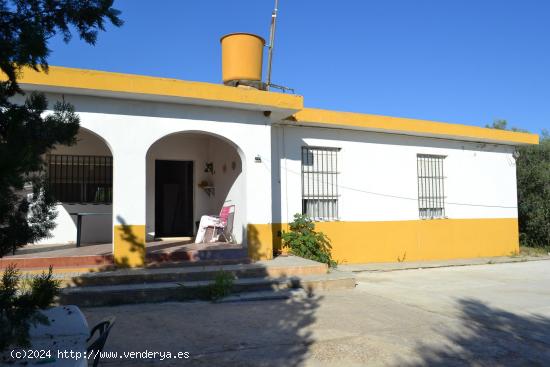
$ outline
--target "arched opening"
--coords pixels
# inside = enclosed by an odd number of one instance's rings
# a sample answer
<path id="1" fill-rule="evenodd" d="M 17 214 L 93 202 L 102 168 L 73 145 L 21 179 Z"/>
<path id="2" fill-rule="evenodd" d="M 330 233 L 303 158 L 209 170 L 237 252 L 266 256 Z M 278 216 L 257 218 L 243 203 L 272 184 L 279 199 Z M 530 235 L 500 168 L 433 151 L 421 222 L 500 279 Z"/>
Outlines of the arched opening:
<path id="1" fill-rule="evenodd" d="M 77 242 L 77 227 L 79 215 L 81 220 L 80 245 L 107 243 L 112 243 L 113 156 L 110 148 L 104 139 L 90 130 L 80 127 L 77 137 L 77 143 L 71 146 L 57 146 L 46 155 L 48 185 L 54 197 L 58 202 L 56 208 L 58 213 L 55 227 L 50 238 L 42 240 L 40 244 L 72 244 Z"/>
<path id="2" fill-rule="evenodd" d="M 221 136 L 201 131 L 186 131 L 168 135 L 156 141 L 149 149 L 146 156 L 146 229 L 148 242 L 176 238 L 192 244 L 197 233 L 199 223 L 203 215 L 218 215 L 223 207 L 234 206 L 234 214 L 232 218 L 232 243 L 243 244 L 246 219 L 244 156 L 241 150 L 232 142 Z"/>

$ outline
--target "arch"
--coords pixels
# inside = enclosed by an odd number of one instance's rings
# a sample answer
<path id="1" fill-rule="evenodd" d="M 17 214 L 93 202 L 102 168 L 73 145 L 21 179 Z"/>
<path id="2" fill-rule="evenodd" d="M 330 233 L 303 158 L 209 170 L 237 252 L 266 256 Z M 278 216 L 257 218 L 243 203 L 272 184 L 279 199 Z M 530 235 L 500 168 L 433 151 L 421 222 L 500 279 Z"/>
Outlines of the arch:
<path id="1" fill-rule="evenodd" d="M 172 132 L 156 139 L 148 148 L 145 155 L 146 163 L 146 227 L 147 237 L 150 242 L 155 238 L 163 237 L 158 218 L 161 203 L 157 202 L 161 196 L 155 182 L 158 178 L 156 168 L 160 161 L 173 161 L 192 162 L 193 169 L 192 186 L 191 190 L 193 199 L 192 208 L 193 227 L 191 235 L 196 235 L 196 224 L 202 215 L 209 214 L 218 214 L 223 205 L 235 205 L 234 235 L 238 243 L 246 243 L 246 157 L 240 146 L 227 137 L 208 131 L 193 129 Z M 198 184 L 203 184 L 214 187 L 212 194 L 205 189 L 201 190 Z M 212 163 L 213 173 L 206 170 L 206 163 Z"/>
<path id="2" fill-rule="evenodd" d="M 81 243 L 112 243 L 112 206 L 113 188 L 112 184 L 113 172 L 113 150 L 108 141 L 98 133 L 88 128 L 80 126 L 76 143 L 70 146 L 60 145 L 53 148 L 48 154 L 49 183 L 54 195 L 58 200 L 56 208 L 58 213 L 55 227 L 50 238 L 40 242 L 46 244 L 72 243 L 76 241 L 76 217 L 70 213 L 96 213 L 101 215 L 86 216 L 82 221 Z"/>
<path id="3" fill-rule="evenodd" d="M 109 151 L 111 156 L 114 156 L 114 151 L 112 145 L 107 138 L 103 136 L 97 132 L 88 127 L 84 127 L 81 125 L 77 134 L 78 134 L 82 131 L 89 134 L 93 136 L 102 142 L 107 147 Z M 78 145 L 78 140 L 77 143 Z"/>
<path id="4" fill-rule="evenodd" d="M 199 134 L 208 135 L 219 139 L 233 146 L 237 151 L 243 163 L 243 167 L 245 165 L 246 159 L 244 152 L 239 145 L 232 140 L 224 136 L 210 131 L 194 129 L 189 130 L 181 130 L 169 133 L 162 136 L 153 141 L 149 146 L 145 155 L 149 154 L 150 148 L 160 141 L 168 137 L 175 135 L 192 133 Z"/>

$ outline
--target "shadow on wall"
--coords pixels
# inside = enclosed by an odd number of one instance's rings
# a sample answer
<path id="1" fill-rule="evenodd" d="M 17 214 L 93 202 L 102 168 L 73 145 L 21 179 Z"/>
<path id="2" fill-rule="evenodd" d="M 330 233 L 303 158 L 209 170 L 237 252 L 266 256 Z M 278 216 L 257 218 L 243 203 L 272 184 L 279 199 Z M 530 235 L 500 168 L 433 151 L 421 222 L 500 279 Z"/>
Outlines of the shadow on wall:
<path id="1" fill-rule="evenodd" d="M 281 235 L 283 230 L 288 230 L 287 225 L 284 226 L 280 223 L 273 223 L 271 224 L 249 224 L 247 227 L 247 244 L 249 257 L 254 260 L 261 260 L 270 259 L 281 254 L 282 250 L 282 240 Z"/>
<path id="2" fill-rule="evenodd" d="M 424 343 L 418 346 L 415 352 L 422 359 L 415 363 L 404 361 L 398 365 L 419 366 L 434 366 L 477 365 L 481 366 L 502 365 L 526 365 L 539 366 L 548 365 L 550 358 L 550 318 L 539 315 L 530 315 L 522 316 L 489 306 L 479 301 L 470 299 L 458 300 L 460 308 L 461 329 L 443 333 L 443 344 L 435 347 Z"/>
<path id="3" fill-rule="evenodd" d="M 206 106 L 193 106 L 164 102 L 137 100 L 127 100 L 88 96 L 70 95 L 64 96 L 60 94 L 50 93 L 47 98 L 51 101 L 60 100 L 63 98 L 75 106 L 76 112 L 83 112 L 130 116 L 158 117 L 159 118 L 201 120 L 234 123 L 264 124 L 268 119 L 259 111 L 249 111 L 233 109 L 219 109 Z"/>
<path id="4" fill-rule="evenodd" d="M 247 244 L 248 254 L 249 258 L 256 260 L 260 259 L 267 254 L 263 251 L 258 229 L 256 225 L 249 224 L 247 227 Z"/>
<path id="5" fill-rule="evenodd" d="M 115 246 L 114 263 L 118 268 L 129 268 L 135 266 L 134 263 L 135 259 L 140 257 L 145 260 L 146 249 L 145 248 L 145 242 L 144 238 L 135 232 L 133 226 L 127 224 L 122 216 L 117 216 L 117 221 L 119 224 L 116 229 L 114 237 Z M 122 248 L 124 252 L 121 257 L 116 248 Z M 120 241 L 120 245 L 116 243 Z"/>

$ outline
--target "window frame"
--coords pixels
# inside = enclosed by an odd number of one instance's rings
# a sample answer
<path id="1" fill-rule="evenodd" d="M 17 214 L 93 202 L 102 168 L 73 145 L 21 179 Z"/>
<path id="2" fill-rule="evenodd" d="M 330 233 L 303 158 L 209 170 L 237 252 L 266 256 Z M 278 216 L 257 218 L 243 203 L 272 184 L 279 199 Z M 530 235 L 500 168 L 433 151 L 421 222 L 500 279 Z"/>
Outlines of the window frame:
<path id="1" fill-rule="evenodd" d="M 113 199 L 113 156 L 99 155 L 58 154 L 47 154 L 47 184 L 51 194 L 58 203 L 71 204 L 98 205 L 112 205 Z M 89 192 L 91 186 L 93 193 Z M 92 196 L 91 200 L 87 196 Z M 93 166 L 93 170 L 89 168 Z"/>
<path id="2" fill-rule="evenodd" d="M 417 197 L 419 218 L 424 220 L 437 219 L 443 219 L 447 218 L 445 200 L 446 200 L 445 189 L 445 182 L 446 178 L 445 174 L 444 163 L 447 156 L 445 155 L 417 153 Z"/>
<path id="3" fill-rule="evenodd" d="M 339 221 L 339 213 L 340 195 L 338 188 L 338 181 L 340 173 L 339 168 L 339 164 L 341 148 L 337 147 L 323 146 L 312 146 L 306 145 L 301 147 L 301 198 L 302 214 L 307 215 L 312 221 Z M 317 213 L 312 213 L 308 214 L 307 201 L 313 201 L 317 200 Z M 321 158 L 321 170 L 317 165 L 317 170 L 306 170 L 307 166 L 315 167 L 316 163 Z M 321 192 L 330 188 L 330 194 Z M 306 187 L 306 179 L 307 181 L 307 190 Z M 310 164 L 310 156 L 312 157 Z M 324 202 L 321 207 L 321 202 Z"/>

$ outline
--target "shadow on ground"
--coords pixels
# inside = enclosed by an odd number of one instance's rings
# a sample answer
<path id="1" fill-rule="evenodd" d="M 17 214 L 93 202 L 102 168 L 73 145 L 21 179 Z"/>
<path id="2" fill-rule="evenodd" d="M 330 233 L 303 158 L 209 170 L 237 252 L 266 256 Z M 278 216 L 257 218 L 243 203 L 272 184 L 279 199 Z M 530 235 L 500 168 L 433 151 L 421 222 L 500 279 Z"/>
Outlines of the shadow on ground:
<path id="1" fill-rule="evenodd" d="M 550 318 L 539 315 L 520 315 L 495 308 L 474 299 L 460 299 L 458 305 L 460 311 L 459 320 L 462 325 L 458 330 L 440 332 L 442 340 L 438 340 L 436 346 L 424 342 L 416 348 L 415 353 L 420 360 L 413 363 L 409 361 L 399 364 L 411 366 L 461 366 L 465 365 L 486 366 L 548 366 L 550 362 Z"/>
<path id="2" fill-rule="evenodd" d="M 321 297 L 312 296 L 306 298 L 271 301 L 242 302 L 217 304 L 204 302 L 147 304 L 112 307 L 83 309 L 89 321 L 94 322 L 104 316 L 112 314 L 117 315 L 117 324 L 109 338 L 106 350 L 120 352 L 138 350 L 181 352 L 189 352 L 190 358 L 186 360 L 171 360 L 147 359 L 138 361 L 140 366 L 178 366 L 182 365 L 197 366 L 302 366 L 314 340 L 308 328 L 317 321 L 315 314 L 321 300 Z M 134 365 L 137 360 L 111 361 L 105 359 L 101 361 L 105 365 Z"/>

